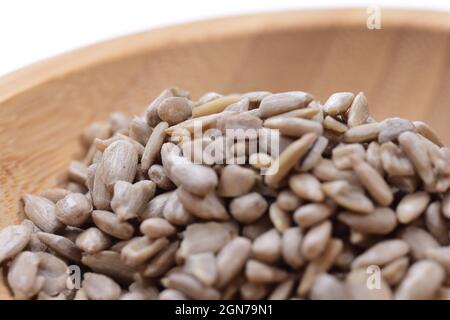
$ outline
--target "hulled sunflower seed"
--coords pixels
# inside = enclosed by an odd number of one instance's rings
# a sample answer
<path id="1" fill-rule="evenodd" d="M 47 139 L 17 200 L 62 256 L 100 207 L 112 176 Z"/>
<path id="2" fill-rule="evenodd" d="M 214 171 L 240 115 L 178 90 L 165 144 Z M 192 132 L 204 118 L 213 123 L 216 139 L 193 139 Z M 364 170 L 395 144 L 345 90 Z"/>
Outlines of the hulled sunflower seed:
<path id="1" fill-rule="evenodd" d="M 394 230 L 397 225 L 397 220 L 395 212 L 389 208 L 376 208 L 372 213 L 365 215 L 357 214 L 349 212 L 343 212 L 338 215 L 338 219 L 347 225 L 354 230 L 362 233 L 369 234 L 374 234 L 383 235 L 388 234 Z"/>
<path id="2" fill-rule="evenodd" d="M 217 256 L 217 268 L 218 274 L 217 287 L 222 288 L 226 285 L 243 269 L 246 262 L 250 254 L 251 248 L 251 243 L 248 239 L 241 237 L 236 237 L 225 245 L 219 252 Z"/>
<path id="3" fill-rule="evenodd" d="M 77 246 L 70 240 L 64 237 L 48 233 L 40 232 L 37 235 L 40 241 L 56 252 L 58 254 L 63 257 L 68 259 L 78 264 L 81 260 L 81 252 Z"/>
<path id="4" fill-rule="evenodd" d="M 273 118 L 267 119 L 264 123 L 264 127 L 272 129 L 277 129 L 284 135 L 289 137 L 298 138 L 308 133 L 314 133 L 320 136 L 323 132 L 323 128 L 322 125 L 314 121 L 300 118 L 282 117 L 284 118 Z"/>
<path id="5" fill-rule="evenodd" d="M 53 233 L 57 233 L 61 231 L 65 226 L 57 219 L 56 214 L 56 207 L 54 203 L 47 199 L 42 197 L 30 195 L 26 194 L 23 198 L 24 204 L 25 204 L 24 209 L 26 216 L 40 229 L 46 232 Z"/>
<path id="6" fill-rule="evenodd" d="M 151 218 L 143 221 L 140 227 L 140 231 L 145 235 L 152 239 L 156 238 L 167 237 L 172 235 L 176 233 L 176 229 L 166 220 L 162 218 Z"/>
<path id="7" fill-rule="evenodd" d="M 326 204 L 310 203 L 311 204 L 304 205 L 298 208 L 295 212 L 293 217 L 295 222 L 302 228 L 307 228 L 324 220 L 328 218 L 333 212 L 333 208 Z"/>
<path id="8" fill-rule="evenodd" d="M 212 192 L 203 197 L 197 196 L 188 192 L 182 188 L 178 188 L 176 192 L 179 200 L 185 209 L 189 211 L 193 215 L 201 219 L 210 220 L 214 220 L 225 221 L 229 219 L 229 215 L 225 208 L 216 194 Z"/>
<path id="9" fill-rule="evenodd" d="M 254 171 L 237 165 L 228 165 L 222 170 L 220 178 L 217 192 L 220 196 L 225 197 L 237 197 L 246 194 L 251 190 L 255 183 L 256 179 L 256 175 Z"/>
<path id="10" fill-rule="evenodd" d="M 291 219 L 291 215 L 285 211 L 280 208 L 277 203 L 274 203 L 270 206 L 269 211 L 269 216 L 272 223 L 277 230 L 281 233 L 282 233 L 288 229 L 291 225 L 292 224 Z"/>
<path id="11" fill-rule="evenodd" d="M 93 209 L 91 201 L 84 195 L 79 193 L 70 193 L 56 203 L 56 216 L 58 220 L 66 225 L 73 226 L 79 226 L 83 224 L 88 220 Z"/>
<path id="12" fill-rule="evenodd" d="M 248 280 L 253 283 L 260 284 L 267 284 L 276 283 L 280 282 L 284 280 L 288 277 L 288 274 L 283 270 L 255 260 L 249 260 L 246 264 L 245 273 Z"/>
<path id="13" fill-rule="evenodd" d="M 258 260 L 269 263 L 274 263 L 280 258 L 281 254 L 281 239 L 280 235 L 276 229 L 272 229 L 257 237 L 254 241 L 252 247 L 252 256 Z"/>
<path id="14" fill-rule="evenodd" d="M 168 191 L 174 189 L 175 187 L 173 183 L 168 177 L 164 171 L 163 166 L 162 166 L 158 164 L 154 164 L 149 168 L 148 173 L 149 179 L 156 184 L 157 187 L 163 190 Z"/>
<path id="15" fill-rule="evenodd" d="M 348 129 L 348 127 L 343 123 L 330 116 L 326 116 L 323 122 L 323 125 L 325 129 L 333 131 L 339 134 L 345 133 Z"/>
<path id="16" fill-rule="evenodd" d="M 216 281 L 218 276 L 216 260 L 214 254 L 210 252 L 205 252 L 203 253 L 195 254 L 188 257 L 183 268 L 184 272 L 190 274 L 200 280 L 204 285 L 208 286 L 212 286 Z"/>
<path id="17" fill-rule="evenodd" d="M 302 256 L 309 260 L 313 260 L 322 254 L 331 238 L 332 226 L 331 222 L 327 220 L 318 225 L 311 228 L 305 235 L 303 239 L 301 248 Z"/>
<path id="18" fill-rule="evenodd" d="M 119 285 L 110 278 L 106 276 L 100 274 L 92 273 L 85 273 L 83 283 L 82 282 L 83 290 L 89 299 L 96 300 L 116 300 L 120 297 L 121 289 Z"/>
<path id="19" fill-rule="evenodd" d="M 63 261 L 55 256 L 45 252 L 38 252 L 34 253 L 39 257 L 39 263 L 38 276 L 42 276 L 45 280 L 41 291 L 51 296 L 55 296 L 67 289 L 67 281 L 69 273 L 67 264 Z"/>
<path id="20" fill-rule="evenodd" d="M 168 123 L 170 125 L 174 125 L 184 121 L 191 117 L 193 105 L 187 98 L 183 97 L 169 97 L 165 99 L 158 105 L 157 110 L 158 115 L 161 120 Z"/>
<path id="21" fill-rule="evenodd" d="M 362 192 L 356 190 L 352 190 L 348 182 L 344 181 L 336 181 L 334 182 L 329 182 L 322 185 L 324 193 L 331 198 L 338 204 L 343 207 L 351 211 L 363 213 L 369 213 L 374 210 L 374 206 L 371 200 L 365 196 Z"/>
<path id="22" fill-rule="evenodd" d="M 24 225 L 17 225 L 13 226 L 10 226 L 0 229 L 0 266 L 5 261 L 12 258 L 24 249 L 28 244 L 30 240 L 31 236 L 31 229 Z"/>
<path id="23" fill-rule="evenodd" d="M 200 300 L 216 300 L 220 298 L 220 293 L 215 289 L 208 287 L 204 286 L 201 282 L 193 277 L 187 274 L 179 272 L 175 272 L 162 279 L 162 283 L 166 288 L 178 290 L 187 296 L 193 299 Z"/>
<path id="24" fill-rule="evenodd" d="M 395 294 L 395 299 L 400 300 L 419 300 L 432 299 L 441 285 L 445 277 L 445 273 L 442 267 L 434 261 L 422 260 L 412 265 L 404 279 L 399 286 Z"/>
<path id="25" fill-rule="evenodd" d="M 401 258 L 399 258 L 389 263 L 381 269 L 381 274 L 383 278 L 389 285 L 394 286 L 398 284 L 404 277 L 408 269 L 409 265 L 409 258 L 405 257 Z"/>
<path id="26" fill-rule="evenodd" d="M 416 131 L 415 127 L 412 122 L 404 119 L 398 118 L 390 118 L 383 120 L 380 124 L 381 129 L 378 136 L 378 142 L 381 144 L 386 142 L 393 141 L 397 140 L 400 134 L 404 132 L 414 132 Z"/>
<path id="27" fill-rule="evenodd" d="M 427 228 L 434 237 L 438 240 L 441 245 L 448 245 L 450 242 L 450 237 L 449 228 L 444 217 L 441 213 L 441 203 L 437 201 L 430 204 L 427 209 L 425 215 L 425 221 Z"/>
<path id="28" fill-rule="evenodd" d="M 290 190 L 286 189 L 279 192 L 277 198 L 276 203 L 279 209 L 289 212 L 296 210 L 302 204 L 302 200 Z"/>
<path id="29" fill-rule="evenodd" d="M 268 207 L 267 201 L 259 193 L 253 192 L 248 194 L 238 197 L 232 200 L 230 204 L 230 211 L 233 217 L 240 222 L 245 224 L 249 224 L 259 219 L 266 211 Z"/>
<path id="30" fill-rule="evenodd" d="M 144 268 L 143 272 L 142 272 L 145 277 L 158 277 L 164 275 L 175 263 L 176 257 L 176 253 L 179 247 L 179 242 L 177 241 L 172 243 L 167 247 L 163 250 L 159 251 Z"/>
<path id="31" fill-rule="evenodd" d="M 347 125 L 350 127 L 355 127 L 364 124 L 367 120 L 369 116 L 368 103 L 366 98 L 363 92 L 359 92 L 355 97 L 348 111 L 348 116 Z"/>
<path id="32" fill-rule="evenodd" d="M 380 152 L 381 160 L 383 168 L 389 175 L 394 176 L 413 176 L 415 173 L 413 165 L 398 146 L 391 142 L 387 142 L 382 145 Z"/>
<path id="33" fill-rule="evenodd" d="M 151 134 L 153 129 L 148 125 L 144 118 L 135 116 L 130 122 L 129 128 L 128 130 L 128 134 L 130 138 L 138 142 L 142 145 L 146 144 Z"/>
<path id="34" fill-rule="evenodd" d="M 143 220 L 154 217 L 162 217 L 166 205 L 171 197 L 175 192 L 167 192 L 165 193 L 159 194 L 159 195 L 155 197 L 149 202 L 147 204 L 144 208 L 139 217 Z"/>
<path id="35" fill-rule="evenodd" d="M 147 261 L 153 257 L 159 252 L 169 245 L 169 241 L 165 238 L 161 238 L 152 240 L 145 236 L 141 237 L 134 238 L 127 243 L 123 248 L 121 252 L 121 257 L 124 262 L 129 266 L 134 267 L 142 264 Z"/>
<path id="36" fill-rule="evenodd" d="M 379 123 L 368 123 L 353 127 L 347 130 L 344 135 L 344 141 L 347 143 L 359 143 L 372 141 L 376 139 L 381 129 Z"/>
<path id="37" fill-rule="evenodd" d="M 319 180 L 314 176 L 310 174 L 298 174 L 292 175 L 289 179 L 289 185 L 291 189 L 296 195 L 305 200 L 316 202 L 322 202 L 324 199 L 324 195 Z"/>
<path id="38" fill-rule="evenodd" d="M 304 92 L 298 91 L 294 91 L 292 92 L 281 93 L 275 94 L 271 94 L 264 97 L 261 102 L 259 108 L 262 117 L 265 118 L 276 115 L 296 109 L 303 108 L 313 100 L 313 97 L 309 94 Z"/>
<path id="39" fill-rule="evenodd" d="M 119 253 L 112 251 L 105 250 L 107 251 L 101 251 L 97 253 L 89 255 L 84 255 L 82 258 L 82 263 L 91 269 L 95 272 L 109 276 L 114 279 L 121 283 L 128 284 L 132 282 L 134 278 L 134 270 L 123 262 Z"/>
<path id="40" fill-rule="evenodd" d="M 46 279 L 42 276 L 38 276 L 38 270 L 40 261 L 39 256 L 31 252 L 22 252 L 15 258 L 10 267 L 8 273 L 8 283 L 13 292 L 15 299 L 29 299 L 36 295 L 42 288 Z"/>
<path id="41" fill-rule="evenodd" d="M 126 222 L 121 222 L 118 216 L 113 213 L 107 211 L 97 210 L 92 211 L 92 217 L 95 224 L 99 229 L 108 234 L 119 239 L 126 240 L 130 239 L 134 233 L 134 229 L 132 225 Z"/>
<path id="42" fill-rule="evenodd" d="M 353 168 L 353 164 L 350 157 L 357 157 L 365 160 L 365 156 L 366 152 L 362 144 L 342 144 L 334 148 L 332 152 L 332 159 L 335 165 L 339 170 L 344 170 Z"/>
<path id="43" fill-rule="evenodd" d="M 302 160 L 302 161 L 297 164 L 296 167 L 296 171 L 305 172 L 306 172 L 312 169 L 318 162 L 322 157 L 323 152 L 324 152 L 328 145 L 328 139 L 322 136 L 318 137 L 314 144 L 310 149 L 310 150 Z"/>
<path id="44" fill-rule="evenodd" d="M 111 207 L 121 221 L 125 221 L 139 216 L 141 212 L 150 199 L 154 196 L 155 192 L 156 186 L 152 181 L 144 180 L 134 184 L 124 181 L 117 181 L 114 186 L 114 194 L 111 201 Z"/>
<path id="45" fill-rule="evenodd" d="M 75 245 L 84 252 L 88 254 L 94 254 L 101 251 L 109 248 L 111 244 L 111 238 L 100 230 L 94 227 L 91 227 L 80 234 L 76 239 Z"/>
<path id="46" fill-rule="evenodd" d="M 302 257 L 301 252 L 302 242 L 303 238 L 302 234 L 301 229 L 297 227 L 293 227 L 285 231 L 282 237 L 281 248 L 281 254 L 284 261 L 293 269 L 297 269 L 304 265 L 305 259 Z"/>
<path id="47" fill-rule="evenodd" d="M 409 223 L 417 218 L 424 212 L 428 205 L 430 200 L 429 194 L 422 192 L 418 192 L 404 196 L 398 205 L 396 210 L 398 219 L 401 223 L 405 224 Z"/>
<path id="48" fill-rule="evenodd" d="M 168 127 L 168 124 L 165 122 L 161 122 L 153 129 L 152 133 L 145 146 L 145 149 L 141 161 L 141 167 L 144 172 L 148 170 L 155 161 L 157 157 L 163 143 L 166 134 L 165 131 Z M 120 180 L 128 181 L 129 180 L 121 179 Z"/>
<path id="49" fill-rule="evenodd" d="M 237 102 L 242 98 L 236 95 L 230 95 L 232 96 L 227 96 L 212 100 L 202 105 L 195 107 L 192 111 L 192 118 L 197 118 L 213 114 L 216 114 L 225 110 L 228 106 Z"/>
<path id="50" fill-rule="evenodd" d="M 349 109 L 352 103 L 354 98 L 354 94 L 349 92 L 339 92 L 341 93 L 336 93 L 330 96 L 323 106 L 325 112 L 330 115 L 335 116 L 343 114 Z"/>
<path id="51" fill-rule="evenodd" d="M 361 268 L 373 265 L 383 266 L 393 261 L 398 258 L 405 256 L 410 250 L 410 247 L 407 242 L 400 240 L 396 239 L 394 240 L 386 240 L 378 243 L 359 256 L 353 261 L 352 266 L 353 269 Z"/>

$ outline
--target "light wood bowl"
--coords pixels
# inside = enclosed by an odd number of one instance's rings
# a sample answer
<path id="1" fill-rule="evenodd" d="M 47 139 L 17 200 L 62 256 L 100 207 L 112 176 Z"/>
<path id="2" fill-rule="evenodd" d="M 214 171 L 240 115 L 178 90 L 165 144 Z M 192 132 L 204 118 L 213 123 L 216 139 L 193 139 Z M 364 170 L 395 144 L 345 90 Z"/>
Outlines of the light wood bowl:
<path id="1" fill-rule="evenodd" d="M 0 227 L 16 223 L 23 217 L 19 198 L 26 192 L 35 192 L 57 184 L 71 159 L 80 152 L 78 137 L 84 127 L 94 120 L 103 119 L 113 110 L 124 110 L 130 114 L 140 113 L 157 93 L 166 87 L 175 85 L 190 90 L 194 97 L 206 91 L 216 91 L 225 93 L 258 90 L 284 91 L 298 89 L 310 92 L 323 101 L 334 91 L 364 91 L 368 97 L 371 110 L 377 119 L 395 115 L 415 120 L 422 119 L 434 127 L 446 143 L 450 144 L 450 13 L 382 10 L 382 30 L 370 30 L 366 28 L 366 9 L 357 10 L 303 11 L 265 14 L 206 21 L 145 32 L 102 43 L 41 62 L 0 79 Z M 9 293 L 0 279 L 0 298 L 10 298 Z"/>

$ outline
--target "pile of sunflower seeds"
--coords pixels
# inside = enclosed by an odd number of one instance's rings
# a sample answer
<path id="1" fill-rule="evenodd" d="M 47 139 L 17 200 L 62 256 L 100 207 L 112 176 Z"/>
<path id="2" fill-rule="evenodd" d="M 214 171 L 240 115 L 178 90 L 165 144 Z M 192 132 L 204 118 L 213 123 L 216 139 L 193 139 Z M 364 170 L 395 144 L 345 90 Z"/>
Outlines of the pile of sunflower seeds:
<path id="1" fill-rule="evenodd" d="M 115 111 L 108 121 L 95 122 L 83 132 L 82 142 L 86 150 L 85 158 L 71 163 L 68 169 L 68 183 L 63 187 L 23 196 L 25 219 L 22 224 L 0 229 L 0 265 L 6 270 L 8 286 L 16 299 L 375 299 L 450 299 L 450 153 L 430 127 L 423 122 L 392 118 L 378 122 L 369 115 L 367 101 L 363 93 L 336 92 L 322 105 L 309 94 L 301 91 L 280 93 L 254 92 L 224 96 L 211 91 L 194 102 L 184 90 L 172 88 L 163 91 L 140 116 L 132 118 Z M 240 140 L 228 132 L 252 132 Z M 215 133 L 198 135 L 197 129 Z"/>

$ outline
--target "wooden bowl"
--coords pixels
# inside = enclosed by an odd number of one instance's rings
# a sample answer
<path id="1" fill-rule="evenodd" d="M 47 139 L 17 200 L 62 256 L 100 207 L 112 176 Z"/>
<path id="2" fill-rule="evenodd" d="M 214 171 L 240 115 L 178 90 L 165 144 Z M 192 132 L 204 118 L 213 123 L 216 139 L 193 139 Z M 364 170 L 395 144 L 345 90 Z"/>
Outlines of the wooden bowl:
<path id="1" fill-rule="evenodd" d="M 415 120 L 421 119 L 431 124 L 448 144 L 450 140 L 450 129 L 448 111 L 450 104 L 450 13 L 382 10 L 382 30 L 369 30 L 366 26 L 367 15 L 365 9 L 354 10 L 306 11 L 276 13 L 236 17 L 200 22 L 145 32 L 102 43 L 44 61 L 1 78 L 0 85 L 0 227 L 19 222 L 22 217 L 20 198 L 24 193 L 38 191 L 56 184 L 64 172 L 70 160 L 80 151 L 78 137 L 84 127 L 94 120 L 103 119 L 113 110 L 124 110 L 131 114 L 141 112 L 155 95 L 165 87 L 176 85 L 190 90 L 194 97 L 206 91 L 216 91 L 225 93 L 258 90 L 281 91 L 299 89 L 310 92 L 323 101 L 334 91 L 364 91 L 368 97 L 371 110 L 377 119 L 395 115 Z M 0 283 L 0 298 L 10 297 L 5 286 Z"/>

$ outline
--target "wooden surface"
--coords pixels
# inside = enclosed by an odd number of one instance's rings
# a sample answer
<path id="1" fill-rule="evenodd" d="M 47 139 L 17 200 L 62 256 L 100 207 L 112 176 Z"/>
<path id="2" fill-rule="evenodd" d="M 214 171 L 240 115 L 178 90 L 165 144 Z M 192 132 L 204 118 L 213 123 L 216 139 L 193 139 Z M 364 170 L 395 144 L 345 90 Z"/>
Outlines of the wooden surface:
<path id="1" fill-rule="evenodd" d="M 56 184 L 70 160 L 79 152 L 78 137 L 82 129 L 93 120 L 104 119 L 112 110 L 124 110 L 130 114 L 141 112 L 153 97 L 165 87 L 176 85 L 188 89 L 195 97 L 205 91 L 232 92 L 255 90 L 281 91 L 299 89 L 310 92 L 322 101 L 334 91 L 364 91 L 368 97 L 372 113 L 378 118 L 396 115 L 414 120 L 421 119 L 433 125 L 448 145 L 450 141 L 450 14 L 432 12 L 382 11 L 382 30 L 367 30 L 366 25 L 367 16 L 365 9 L 348 10 L 288 12 L 228 18 L 201 22 L 146 32 L 95 45 L 36 64 L 0 79 L 0 227 L 19 222 L 22 216 L 19 199 L 25 192 L 35 192 Z M 10 297 L 0 279 L 0 298 Z"/>

